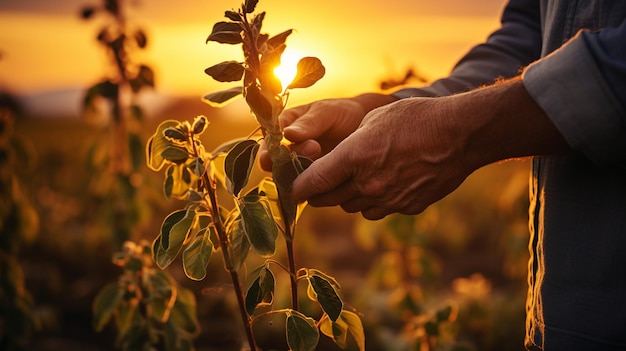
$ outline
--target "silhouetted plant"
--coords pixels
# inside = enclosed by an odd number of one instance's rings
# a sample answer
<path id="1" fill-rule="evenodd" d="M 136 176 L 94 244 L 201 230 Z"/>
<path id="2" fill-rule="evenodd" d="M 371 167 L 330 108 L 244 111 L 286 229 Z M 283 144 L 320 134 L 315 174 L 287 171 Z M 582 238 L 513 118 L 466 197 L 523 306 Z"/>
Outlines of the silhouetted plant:
<path id="1" fill-rule="evenodd" d="M 103 45 L 111 61 L 111 71 L 103 80 L 88 89 L 84 98 L 84 109 L 87 116 L 102 112 L 106 131 L 109 135 L 103 135 L 95 140 L 89 151 L 88 160 L 93 180 L 92 190 L 98 195 L 104 197 L 103 202 L 106 208 L 98 210 L 105 215 L 107 226 L 111 230 L 114 246 L 118 247 L 125 241 L 132 237 L 132 233 L 141 216 L 141 203 L 137 197 L 137 190 L 142 180 L 139 170 L 145 161 L 143 148 L 144 140 L 139 133 L 144 114 L 137 100 L 141 90 L 154 87 L 154 74 L 149 66 L 135 62 L 132 54 L 147 47 L 147 36 L 141 28 L 131 25 L 126 17 L 122 0 L 103 0 L 101 6 L 86 6 L 81 13 L 83 19 L 93 19 L 97 14 L 109 20 L 97 34 L 97 41 Z"/>
<path id="2" fill-rule="evenodd" d="M 187 200 L 187 206 L 167 216 L 152 247 L 154 259 L 159 267 L 166 268 L 182 251 L 182 261 L 185 273 L 190 279 L 201 280 L 207 275 L 207 264 L 214 251 L 221 252 L 225 268 L 231 278 L 250 349 L 257 350 L 253 330 L 254 321 L 271 314 L 284 314 L 287 344 L 294 351 L 315 350 L 321 332 L 334 340 L 338 346 L 345 348 L 350 334 L 360 350 L 364 350 L 364 335 L 361 321 L 356 313 L 346 310 L 338 293 L 339 285 L 335 279 L 319 270 L 296 267 L 293 249 L 297 219 L 304 206 L 286 197 L 294 178 L 312 162 L 290 151 L 288 145 L 284 144 L 278 117 L 285 107 L 290 89 L 309 87 L 324 76 L 325 70 L 319 59 L 305 56 L 298 64 L 296 78 L 284 88 L 272 70 L 278 66 L 291 29 L 274 36 L 261 33 L 265 12 L 254 14 L 258 1 L 246 0 L 239 9 L 225 12 L 226 21 L 216 23 L 206 41 L 243 46 L 244 61 L 226 61 L 207 68 L 205 72 L 217 81 L 226 82 L 243 81 L 243 85 L 204 96 L 206 103 L 218 106 L 242 94 L 259 125 L 258 129 L 246 138 L 227 142 L 209 153 L 199 138 L 207 127 L 209 121 L 203 116 L 196 117 L 193 122 L 169 120 L 161 123 L 147 145 L 148 166 L 155 171 L 165 168 L 164 192 L 167 197 Z M 287 271 L 291 285 L 291 307 L 258 312 L 257 307 L 271 305 L 274 301 L 275 277 L 273 267 Z M 273 162 L 272 178 L 266 177 L 255 187 L 247 186 L 262 138 Z M 305 280 L 309 299 L 319 303 L 323 315 L 317 320 L 300 312 L 298 306 L 298 284 Z M 274 254 L 279 233 L 284 237 L 288 262 L 284 265 L 271 258 Z M 267 259 L 246 277 L 244 267 L 250 250 Z M 234 207 L 228 209 L 218 195 L 218 186 L 224 187 L 234 201 Z M 244 279 L 251 282 L 246 289 L 242 286 Z"/>
<path id="3" fill-rule="evenodd" d="M 23 178 L 31 170 L 33 156 L 27 149 L 25 142 L 13 134 L 14 115 L 10 105 L 6 105 L 0 100 L 0 327 L 0 349 L 10 351 L 23 349 L 30 339 L 38 324 L 31 295 L 25 285 L 25 278 L 19 259 L 20 250 L 23 245 L 34 240 L 38 231 L 39 217 L 31 203 L 29 194 L 25 193 L 22 182 Z"/>
<path id="4" fill-rule="evenodd" d="M 124 269 L 118 281 L 107 285 L 99 292 L 93 303 L 94 327 L 99 332 L 113 319 L 117 332 L 116 346 L 125 351 L 163 349 L 167 351 L 181 351 L 194 350 L 192 340 L 200 332 L 196 314 L 196 302 L 193 292 L 178 285 L 171 275 L 155 267 L 152 260 L 151 246 L 146 240 L 138 244 L 127 240 L 122 251 L 115 254 L 112 263 Z"/>

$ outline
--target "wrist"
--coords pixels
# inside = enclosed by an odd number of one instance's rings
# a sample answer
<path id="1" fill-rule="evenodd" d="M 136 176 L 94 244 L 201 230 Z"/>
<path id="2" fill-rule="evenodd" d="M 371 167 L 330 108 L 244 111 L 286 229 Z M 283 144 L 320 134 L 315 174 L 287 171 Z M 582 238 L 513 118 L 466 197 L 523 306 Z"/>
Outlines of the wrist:
<path id="1" fill-rule="evenodd" d="M 491 163 L 508 159 L 532 156 L 540 156 L 568 152 L 570 148 L 552 122 L 538 104 L 530 97 L 519 77 L 466 93 L 449 97 L 451 101 L 452 115 L 460 135 L 466 135 L 461 145 L 466 152 L 466 160 L 471 168 L 476 169 Z"/>

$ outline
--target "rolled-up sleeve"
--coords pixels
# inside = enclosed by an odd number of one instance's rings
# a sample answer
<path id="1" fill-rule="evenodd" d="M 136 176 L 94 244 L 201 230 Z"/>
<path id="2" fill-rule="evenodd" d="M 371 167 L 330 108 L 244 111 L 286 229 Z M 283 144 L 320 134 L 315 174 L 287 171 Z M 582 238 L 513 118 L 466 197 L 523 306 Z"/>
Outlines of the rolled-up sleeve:
<path id="1" fill-rule="evenodd" d="M 600 32 L 581 31 L 559 49 L 526 68 L 522 77 L 525 86 L 531 96 L 543 109 L 570 145 L 594 162 L 601 165 L 617 164 L 626 167 L 626 78 L 626 50 L 623 49 L 626 42 L 626 28 L 623 24 L 620 28 L 606 29 Z"/>

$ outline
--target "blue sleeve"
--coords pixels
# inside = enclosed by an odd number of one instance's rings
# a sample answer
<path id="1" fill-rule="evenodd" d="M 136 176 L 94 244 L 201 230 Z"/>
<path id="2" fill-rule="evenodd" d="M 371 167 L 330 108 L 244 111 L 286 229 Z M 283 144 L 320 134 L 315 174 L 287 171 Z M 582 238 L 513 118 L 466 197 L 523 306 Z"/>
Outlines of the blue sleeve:
<path id="1" fill-rule="evenodd" d="M 582 31 L 556 51 L 529 66 L 523 74 L 523 81 L 528 92 L 547 114 L 572 148 L 584 154 L 597 164 L 616 164 L 626 167 L 626 24 L 622 23 L 618 28 L 607 28 L 597 32 Z"/>
<path id="2" fill-rule="evenodd" d="M 492 83 L 499 78 L 508 78 L 519 75 L 521 69 L 539 58 L 541 53 L 541 42 L 540 13 L 539 2 L 535 0 L 510 0 L 503 12 L 501 19 L 501 27 L 489 36 L 486 42 L 472 48 L 456 65 L 448 77 L 435 81 L 432 85 L 422 88 L 407 88 L 396 91 L 392 95 L 398 98 L 404 98 L 414 96 L 443 96 L 472 89 L 479 86 Z"/>

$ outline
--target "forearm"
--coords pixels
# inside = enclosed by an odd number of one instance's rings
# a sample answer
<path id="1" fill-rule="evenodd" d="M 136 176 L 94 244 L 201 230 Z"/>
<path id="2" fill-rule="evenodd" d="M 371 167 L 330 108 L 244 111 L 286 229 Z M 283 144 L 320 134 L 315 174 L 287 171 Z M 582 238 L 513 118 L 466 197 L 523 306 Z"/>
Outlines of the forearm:
<path id="1" fill-rule="evenodd" d="M 519 78 L 514 78 L 507 81 L 473 91 L 444 98 L 449 104 L 450 114 L 453 125 L 456 129 L 453 133 L 459 136 L 457 141 L 466 153 L 464 159 L 468 168 L 476 169 L 488 164 L 503 160 L 528 156 L 536 156 L 567 153 L 572 151 L 570 147 L 552 122 L 541 108 L 530 96 Z"/>

